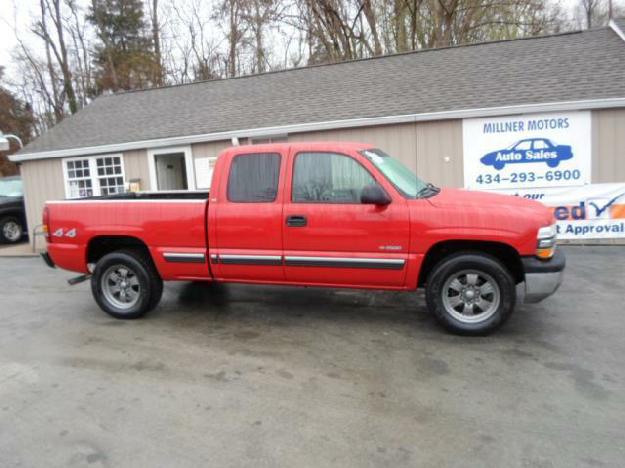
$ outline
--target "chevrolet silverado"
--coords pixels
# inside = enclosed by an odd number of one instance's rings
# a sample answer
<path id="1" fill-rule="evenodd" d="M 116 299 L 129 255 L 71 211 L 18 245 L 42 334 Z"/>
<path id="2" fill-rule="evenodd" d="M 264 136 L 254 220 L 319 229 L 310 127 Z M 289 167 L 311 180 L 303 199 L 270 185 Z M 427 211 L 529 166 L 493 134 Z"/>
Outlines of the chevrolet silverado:
<path id="1" fill-rule="evenodd" d="M 512 196 L 442 188 L 423 182 L 398 160 L 365 143 L 291 143 L 239 146 L 227 149 L 218 157 L 209 192 L 129 193 L 90 198 L 47 202 L 42 216 L 47 241 L 46 264 L 81 273 L 73 282 L 90 278 L 93 296 L 99 307 L 115 318 L 132 319 L 144 315 L 160 302 L 164 281 L 206 281 L 388 290 L 411 292 L 424 287 L 427 308 L 450 331 L 463 334 L 487 334 L 505 322 L 518 302 L 537 302 L 554 293 L 560 284 L 565 263 L 563 254 L 556 247 L 556 231 L 551 212 L 540 203 Z"/>

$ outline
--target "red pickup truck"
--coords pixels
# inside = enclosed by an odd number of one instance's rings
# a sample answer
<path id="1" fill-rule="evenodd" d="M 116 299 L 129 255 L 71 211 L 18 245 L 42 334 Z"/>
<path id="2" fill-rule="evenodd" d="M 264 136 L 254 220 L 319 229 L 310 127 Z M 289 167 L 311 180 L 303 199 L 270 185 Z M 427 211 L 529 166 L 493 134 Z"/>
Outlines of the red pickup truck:
<path id="1" fill-rule="evenodd" d="M 90 278 L 94 299 L 104 311 L 117 318 L 136 319 L 155 307 L 161 298 L 163 282 L 171 280 L 252 283 L 410 291 L 424 286 L 428 308 L 447 329 L 462 334 L 485 334 L 505 322 L 517 302 L 537 302 L 555 292 L 562 279 L 564 257 L 556 247 L 556 232 L 551 212 L 540 203 L 515 197 L 452 189 L 440 189 L 419 179 L 403 163 L 364 143 L 289 143 L 233 147 L 222 152 L 215 166 L 210 192 L 138 193 L 45 203 L 43 219 L 48 242 L 44 259 L 48 265 L 82 273 L 75 281 Z"/>

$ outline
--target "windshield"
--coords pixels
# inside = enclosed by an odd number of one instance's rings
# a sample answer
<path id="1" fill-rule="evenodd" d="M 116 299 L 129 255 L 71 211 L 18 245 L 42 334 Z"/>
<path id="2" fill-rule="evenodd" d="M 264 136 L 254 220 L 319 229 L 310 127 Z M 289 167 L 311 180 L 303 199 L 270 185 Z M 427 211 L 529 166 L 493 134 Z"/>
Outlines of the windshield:
<path id="1" fill-rule="evenodd" d="M 401 162 L 378 149 L 361 150 L 361 154 L 370 160 L 391 183 L 405 196 L 409 198 L 417 198 L 424 195 L 424 190 L 428 188 L 428 184 L 419 179 L 414 173 Z"/>
<path id="2" fill-rule="evenodd" d="M 0 196 L 9 197 L 19 197 L 23 195 L 22 188 L 22 181 L 19 179 L 0 179 Z"/>

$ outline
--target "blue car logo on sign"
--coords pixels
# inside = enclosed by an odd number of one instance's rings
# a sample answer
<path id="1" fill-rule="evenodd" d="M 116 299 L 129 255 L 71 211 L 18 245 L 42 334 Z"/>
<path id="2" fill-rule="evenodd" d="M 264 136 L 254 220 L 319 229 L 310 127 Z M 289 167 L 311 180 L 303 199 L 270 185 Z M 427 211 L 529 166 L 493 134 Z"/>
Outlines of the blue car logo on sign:
<path id="1" fill-rule="evenodd" d="M 480 160 L 482 164 L 492 166 L 499 171 L 504 168 L 506 164 L 519 163 L 532 163 L 543 162 L 552 168 L 557 167 L 561 161 L 571 159 L 573 155 L 571 146 L 567 145 L 557 145 L 548 139 L 544 138 L 534 138 L 530 139 L 524 139 L 517 142 L 505 149 L 494 151 L 483 156 Z"/>

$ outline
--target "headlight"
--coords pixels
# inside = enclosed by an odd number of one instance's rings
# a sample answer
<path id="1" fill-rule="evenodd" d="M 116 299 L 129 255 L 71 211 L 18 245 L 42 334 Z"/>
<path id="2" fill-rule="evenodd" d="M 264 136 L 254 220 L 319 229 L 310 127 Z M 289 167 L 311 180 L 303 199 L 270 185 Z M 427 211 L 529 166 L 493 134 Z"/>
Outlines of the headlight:
<path id="1" fill-rule="evenodd" d="M 552 225 L 540 228 L 537 235 L 538 239 L 553 238 L 555 238 L 557 233 L 557 229 L 556 224 L 552 224 Z"/>
<path id="2" fill-rule="evenodd" d="M 537 244 L 536 257 L 543 259 L 548 259 L 552 258 L 555 252 L 556 246 L 556 239 L 557 229 L 555 224 L 550 225 L 552 226 L 543 227 L 538 230 L 537 239 Z"/>

